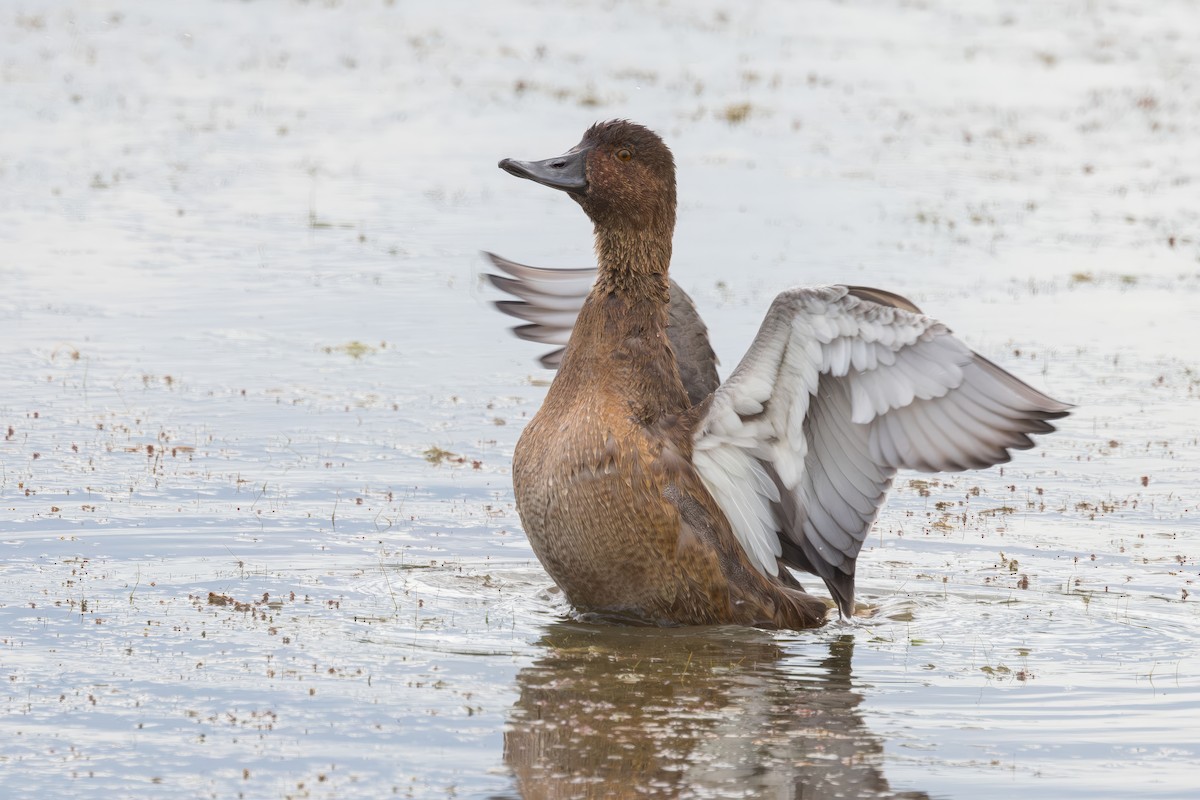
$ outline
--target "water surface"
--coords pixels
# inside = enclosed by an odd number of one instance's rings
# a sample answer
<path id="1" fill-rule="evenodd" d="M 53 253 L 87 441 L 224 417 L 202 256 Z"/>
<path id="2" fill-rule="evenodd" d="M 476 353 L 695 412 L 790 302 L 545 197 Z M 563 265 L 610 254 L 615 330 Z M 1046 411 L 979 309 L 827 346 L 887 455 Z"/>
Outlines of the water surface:
<path id="1" fill-rule="evenodd" d="M 1191 797 L 1200 756 L 1198 620 L 1200 420 L 1200 253 L 1194 148 L 1200 129 L 1200 41 L 1191 4 L 1043 3 L 478 3 L 290 2 L 160 4 L 23 1 L 0 12 L 0 218 L 0 543 L 0 786 L 5 796 L 212 797 Z M 874 616 L 812 632 L 620 629 L 572 622 L 523 538 L 509 485 L 512 448 L 552 377 L 534 366 L 538 348 L 508 337 L 481 279 L 481 248 L 535 264 L 590 264 L 590 228 L 574 203 L 494 169 L 499 157 L 543 158 L 568 149 L 593 119 L 629 116 L 662 132 L 678 157 L 681 205 L 673 274 L 698 302 L 727 373 L 779 289 L 842 280 L 903 292 L 990 358 L 1080 409 L 1055 433 L 1002 469 L 951 476 L 902 475 L 859 562 L 859 590 Z"/>

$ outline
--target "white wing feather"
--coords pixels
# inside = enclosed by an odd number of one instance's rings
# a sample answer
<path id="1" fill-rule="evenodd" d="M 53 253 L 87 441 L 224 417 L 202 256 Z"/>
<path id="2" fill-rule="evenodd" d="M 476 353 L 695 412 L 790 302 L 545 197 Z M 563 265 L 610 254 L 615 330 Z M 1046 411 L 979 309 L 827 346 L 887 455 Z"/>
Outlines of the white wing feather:
<path id="1" fill-rule="evenodd" d="M 776 298 L 745 358 L 715 394 L 694 435 L 694 463 L 754 565 L 765 574 L 776 575 L 782 562 L 817 574 L 826 581 L 844 616 L 852 614 L 855 561 L 898 467 L 930 471 L 980 468 L 1009 460 L 1009 450 L 1033 446 L 1028 434 L 1053 431 L 1047 420 L 1064 416 L 1070 407 L 1045 396 L 971 351 L 942 324 L 919 313 L 906 300 L 875 290 L 835 286 L 787 291 Z"/>

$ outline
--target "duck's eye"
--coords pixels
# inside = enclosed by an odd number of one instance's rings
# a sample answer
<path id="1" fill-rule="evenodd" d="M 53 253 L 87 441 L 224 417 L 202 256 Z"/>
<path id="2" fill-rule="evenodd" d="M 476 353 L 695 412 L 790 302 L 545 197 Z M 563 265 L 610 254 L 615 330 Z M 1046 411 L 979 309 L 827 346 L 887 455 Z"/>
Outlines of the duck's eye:
<path id="1" fill-rule="evenodd" d="M 628 148 L 621 148 L 616 153 L 616 157 L 623 162 L 627 162 L 631 160 L 633 156 L 632 151 Z"/>

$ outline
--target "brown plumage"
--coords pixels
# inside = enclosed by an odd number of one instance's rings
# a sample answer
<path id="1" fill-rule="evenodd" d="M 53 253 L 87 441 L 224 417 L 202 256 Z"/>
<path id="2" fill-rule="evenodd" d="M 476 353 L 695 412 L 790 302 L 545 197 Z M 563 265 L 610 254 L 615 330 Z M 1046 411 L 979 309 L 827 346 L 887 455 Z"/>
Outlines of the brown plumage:
<path id="1" fill-rule="evenodd" d="M 595 224 L 599 276 L 580 312 L 556 376 L 542 406 L 520 438 L 514 454 L 513 477 L 519 513 L 535 553 L 571 603 L 580 610 L 664 624 L 740 624 L 803 629 L 822 624 L 828 608 L 824 602 L 764 576 L 748 562 L 727 521 L 692 466 L 692 433 L 697 417 L 682 384 L 666 333 L 669 299 L 668 270 L 675 217 L 674 163 L 670 152 L 655 134 L 628 121 L 593 125 L 573 153 L 585 159 L 586 191 L 569 190 Z M 507 160 L 500 165 L 517 175 L 555 185 L 526 165 Z"/>

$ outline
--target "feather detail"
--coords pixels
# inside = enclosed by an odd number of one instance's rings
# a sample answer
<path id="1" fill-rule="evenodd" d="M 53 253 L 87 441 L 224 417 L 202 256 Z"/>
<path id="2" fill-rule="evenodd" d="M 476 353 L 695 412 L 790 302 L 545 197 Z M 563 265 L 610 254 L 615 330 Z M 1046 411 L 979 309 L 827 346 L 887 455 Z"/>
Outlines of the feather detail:
<path id="1" fill-rule="evenodd" d="M 921 314 L 912 303 L 889 293 L 860 287 L 831 286 L 787 291 L 776 298 L 745 358 L 716 392 L 694 432 L 694 463 L 755 566 L 766 574 L 776 574 L 781 551 L 784 563 L 823 577 L 844 617 L 853 613 L 855 561 L 898 468 L 932 471 L 981 468 L 1009 460 L 1011 450 L 1032 446 L 1029 434 L 1053 431 L 1049 421 L 1066 415 L 1071 406 L 1049 398 L 965 347 L 944 325 Z"/>

